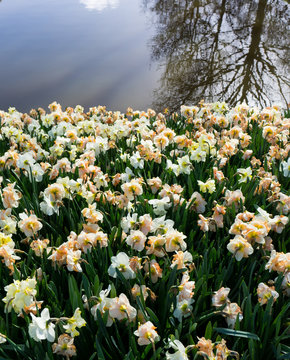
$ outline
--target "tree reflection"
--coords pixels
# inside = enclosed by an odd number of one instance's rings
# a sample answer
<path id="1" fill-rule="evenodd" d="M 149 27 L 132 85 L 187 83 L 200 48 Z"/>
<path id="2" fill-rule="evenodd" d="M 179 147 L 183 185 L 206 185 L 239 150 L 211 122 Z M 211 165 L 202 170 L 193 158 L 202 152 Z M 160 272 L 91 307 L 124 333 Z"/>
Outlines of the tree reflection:
<path id="1" fill-rule="evenodd" d="M 183 104 L 192 102 L 196 103 L 202 99 L 209 101 L 225 100 L 231 105 L 245 101 L 255 103 L 264 106 L 277 99 L 287 104 L 289 93 L 287 78 L 289 50 L 288 42 L 289 6 L 285 1 L 276 0 L 143 0 L 145 6 L 156 15 L 157 34 L 152 40 L 152 59 L 161 63 L 164 70 L 161 80 L 161 87 L 155 91 L 155 108 L 160 109 L 166 104 L 171 110 L 176 110 Z"/>

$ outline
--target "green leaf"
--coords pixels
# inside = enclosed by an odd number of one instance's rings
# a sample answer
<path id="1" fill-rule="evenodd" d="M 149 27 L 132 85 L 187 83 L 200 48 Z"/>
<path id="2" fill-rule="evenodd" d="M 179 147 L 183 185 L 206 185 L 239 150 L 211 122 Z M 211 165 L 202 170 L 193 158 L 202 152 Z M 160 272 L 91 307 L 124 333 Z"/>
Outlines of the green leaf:
<path id="1" fill-rule="evenodd" d="M 89 359 L 90 360 L 96 359 L 94 358 L 98 355 L 97 354 L 95 351 Z"/>
<path id="2" fill-rule="evenodd" d="M 69 290 L 70 300 L 72 307 L 73 311 L 75 311 L 75 309 L 79 307 L 82 312 L 84 311 L 83 303 L 81 297 L 77 283 L 74 277 L 74 276 L 70 275 L 68 280 Z"/>
<path id="3" fill-rule="evenodd" d="M 255 340 L 260 341 L 261 341 L 259 337 L 256 334 L 248 332 L 242 331 L 239 330 L 239 331 L 234 330 L 225 328 L 221 328 L 217 327 L 218 328 L 214 328 L 214 332 L 215 331 L 221 334 L 232 336 L 241 337 Z"/>
<path id="4" fill-rule="evenodd" d="M 95 339 L 97 351 L 98 357 L 99 360 L 106 360 L 106 359 L 102 350 L 102 347 L 101 347 L 97 338 L 96 336 L 96 341 Z"/>
<path id="5" fill-rule="evenodd" d="M 149 315 L 151 320 L 158 326 L 156 327 L 160 327 L 160 323 L 158 318 L 157 316 L 150 308 L 146 307 L 146 311 L 147 311 Z"/>
<path id="6" fill-rule="evenodd" d="M 211 339 L 212 332 L 213 328 L 212 330 L 212 325 L 210 321 L 207 325 L 205 332 L 205 339 Z"/>
<path id="7" fill-rule="evenodd" d="M 277 359 L 279 360 L 283 360 L 290 359 L 290 353 L 286 353 L 288 354 L 282 355 L 282 356 Z"/>
<path id="8" fill-rule="evenodd" d="M 114 348 L 110 338 L 109 334 L 105 325 L 101 314 L 98 308 L 97 313 L 97 318 L 99 329 L 102 335 L 105 339 L 107 343 L 107 344 L 112 352 L 114 351 Z"/>

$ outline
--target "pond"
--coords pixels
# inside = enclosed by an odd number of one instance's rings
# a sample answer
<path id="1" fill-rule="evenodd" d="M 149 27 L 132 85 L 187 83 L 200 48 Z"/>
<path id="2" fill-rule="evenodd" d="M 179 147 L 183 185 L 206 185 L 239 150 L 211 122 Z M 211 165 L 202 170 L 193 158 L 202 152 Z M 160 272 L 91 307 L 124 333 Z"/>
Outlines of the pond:
<path id="1" fill-rule="evenodd" d="M 175 111 L 183 104 L 197 103 L 201 100 L 210 101 L 224 100 L 232 105 L 245 101 L 262 107 L 278 101 L 285 108 L 289 102 L 289 6 L 286 1 L 278 0 L 212 0 L 61 0 L 1 0 L 0 5 L 0 24 L 1 44 L 0 109 L 6 110 L 10 106 L 14 106 L 20 111 L 28 111 L 33 107 L 45 107 L 55 100 L 66 106 L 84 105 L 86 109 L 96 105 L 106 105 L 108 109 L 125 111 L 128 106 L 142 110 L 152 107 L 161 111 L 165 106 Z"/>

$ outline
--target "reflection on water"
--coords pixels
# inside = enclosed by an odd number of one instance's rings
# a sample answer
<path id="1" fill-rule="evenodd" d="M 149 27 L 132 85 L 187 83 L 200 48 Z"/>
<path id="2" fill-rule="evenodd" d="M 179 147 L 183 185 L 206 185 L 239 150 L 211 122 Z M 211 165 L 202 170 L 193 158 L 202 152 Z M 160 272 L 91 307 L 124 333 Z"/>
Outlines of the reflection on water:
<path id="1" fill-rule="evenodd" d="M 289 5 L 284 1 L 272 0 L 143 0 L 144 4 L 156 17 L 156 34 L 152 40 L 152 60 L 162 63 L 161 87 L 155 91 L 155 108 L 162 108 L 166 105 L 174 111 L 182 104 L 196 103 L 202 99 L 209 101 L 223 100 L 233 105 L 239 102 L 255 103 L 264 106 L 274 101 L 279 101 L 284 107 L 289 101 L 289 85 L 287 81 L 289 50 Z"/>
<path id="2" fill-rule="evenodd" d="M 96 10 L 100 12 L 104 10 L 104 9 L 108 7 L 115 8 L 119 5 L 119 0 L 80 0 L 80 3 L 84 5 L 89 10 Z"/>
<path id="3" fill-rule="evenodd" d="M 33 107 L 46 107 L 56 99 L 63 107 L 81 104 L 87 109 L 92 106 L 105 105 L 108 109 L 124 111 L 130 106 L 136 109 L 145 110 L 152 105 L 152 91 L 158 84 L 159 75 L 154 64 L 150 66 L 150 53 L 147 45 L 150 39 L 154 35 L 152 25 L 150 29 L 140 6 L 142 0 L 110 0 L 106 1 L 78 0 L 52 0 L 44 1 L 34 0 L 8 0 L 0 2 L 0 38 L 1 46 L 0 69 L 0 109 L 7 110 L 9 106 L 14 106 L 22 112 L 28 111 Z"/>
<path id="4" fill-rule="evenodd" d="M 233 104 L 244 101 L 264 106 L 274 101 L 282 102 L 283 107 L 290 100 L 287 80 L 289 51 L 289 5 L 283 0 L 94 0 L 56 0 L 42 1 L 40 6 L 39 0 L 0 0 L 0 24 L 1 44 L 0 73 L 0 109 L 6 109 L 10 106 L 15 106 L 21 111 L 29 111 L 32 107 L 45 106 L 55 100 L 66 106 L 81 104 L 87 108 L 97 105 L 106 105 L 108 109 L 125 111 L 128 106 L 142 110 L 152 107 L 159 111 L 166 106 L 175 111 L 182 104 L 198 103 L 202 98 L 209 102 L 223 100 Z"/>

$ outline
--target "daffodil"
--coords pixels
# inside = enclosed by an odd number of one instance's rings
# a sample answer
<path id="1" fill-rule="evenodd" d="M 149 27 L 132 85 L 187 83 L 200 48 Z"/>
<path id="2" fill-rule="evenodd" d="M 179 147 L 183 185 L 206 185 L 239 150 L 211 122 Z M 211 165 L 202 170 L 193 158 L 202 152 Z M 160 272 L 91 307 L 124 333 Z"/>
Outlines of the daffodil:
<path id="1" fill-rule="evenodd" d="M 66 331 L 66 333 L 69 333 L 71 337 L 74 337 L 79 335 L 79 333 L 76 329 L 76 328 L 80 328 L 86 325 L 86 321 L 81 317 L 81 312 L 79 308 L 78 307 L 75 311 L 73 316 L 67 320 L 67 324 L 63 326 Z"/>
<path id="2" fill-rule="evenodd" d="M 187 349 L 179 340 L 175 339 L 176 340 L 169 340 L 169 346 L 175 350 L 175 351 L 172 355 L 170 352 L 166 352 L 166 360 L 187 360 L 189 359 L 187 355 Z"/>
<path id="3" fill-rule="evenodd" d="M 251 167 L 249 167 L 245 169 L 243 168 L 238 169 L 237 172 L 240 176 L 240 179 L 238 181 L 239 183 L 243 183 L 249 181 L 247 180 L 251 180 L 252 176 L 252 171 Z"/>
<path id="4" fill-rule="evenodd" d="M 287 161 L 285 161 L 281 162 L 279 170 L 283 172 L 284 177 L 289 177 L 290 175 L 290 156 Z"/>
<path id="5" fill-rule="evenodd" d="M 36 317 L 33 313 L 31 313 L 32 321 L 33 322 L 29 324 L 29 334 L 31 338 L 38 342 L 42 340 L 48 340 L 49 342 L 53 342 L 55 338 L 55 329 L 54 331 L 55 326 L 56 325 L 51 322 L 50 321 L 50 317 L 49 310 L 46 308 L 42 310 L 41 315 L 40 317 Z"/>
<path id="6" fill-rule="evenodd" d="M 127 254 L 123 252 L 119 252 L 116 256 L 112 256 L 111 259 L 112 263 L 108 269 L 108 274 L 114 278 L 118 277 L 117 276 L 117 272 L 116 269 L 118 269 L 126 279 L 131 279 L 136 277 L 136 275 L 130 266 L 130 260 Z"/>
<path id="7" fill-rule="evenodd" d="M 37 293 L 36 288 L 36 280 L 33 278 L 27 278 L 26 280 L 18 281 L 20 280 L 15 280 L 10 284 L 4 287 L 4 289 L 7 293 L 5 298 L 3 298 L 4 303 L 6 304 L 7 310 L 9 313 L 13 308 L 16 313 L 20 314 L 25 306 L 28 306 L 32 304 Z"/>
<path id="8" fill-rule="evenodd" d="M 139 329 L 134 332 L 134 335 L 138 336 L 138 344 L 141 345 L 147 345 L 155 342 L 159 340 L 160 338 L 158 334 L 155 329 L 156 329 L 152 322 L 148 321 L 147 322 L 139 326 L 138 328 Z"/>
<path id="9" fill-rule="evenodd" d="M 166 210 L 172 206 L 171 202 L 169 197 L 165 197 L 161 199 L 152 199 L 147 202 L 151 205 L 153 205 L 153 210 L 156 215 L 161 216 L 159 215 L 164 215 L 166 214 Z"/>
<path id="10" fill-rule="evenodd" d="M 239 261 L 243 258 L 246 258 L 253 253 L 253 249 L 251 245 L 246 239 L 239 235 L 236 235 L 234 239 L 230 240 L 230 242 L 227 246 L 227 249 L 232 253 L 233 253 L 237 261 Z"/>
<path id="11" fill-rule="evenodd" d="M 266 285 L 267 284 L 260 282 L 257 289 L 258 300 L 261 306 L 262 305 L 267 304 L 270 298 L 273 298 L 273 302 L 275 302 L 279 296 L 278 292 L 277 292 L 273 286 L 270 287 Z"/>
<path id="12" fill-rule="evenodd" d="M 211 179 L 209 179 L 205 182 L 203 182 L 199 180 L 197 181 L 200 188 L 200 191 L 204 193 L 209 192 L 211 194 L 216 190 L 215 183 L 215 181 Z"/>

